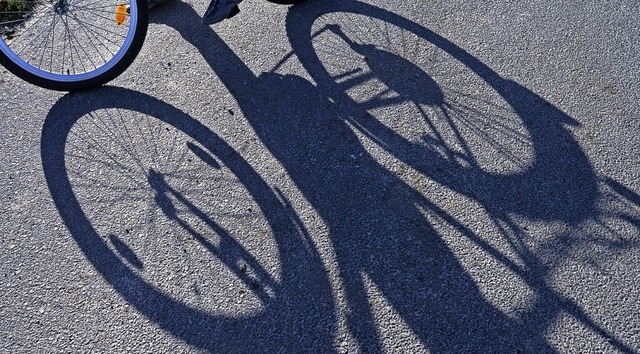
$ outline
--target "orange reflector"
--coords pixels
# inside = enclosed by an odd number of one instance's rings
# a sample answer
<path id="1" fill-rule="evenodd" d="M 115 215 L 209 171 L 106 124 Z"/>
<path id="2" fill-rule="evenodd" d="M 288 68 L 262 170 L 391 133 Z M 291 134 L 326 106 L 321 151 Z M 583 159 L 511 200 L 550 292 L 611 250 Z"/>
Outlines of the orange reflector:
<path id="1" fill-rule="evenodd" d="M 121 3 L 116 6 L 115 15 L 115 20 L 116 24 L 120 26 L 121 25 L 125 22 L 126 16 L 127 11 L 125 3 Z"/>

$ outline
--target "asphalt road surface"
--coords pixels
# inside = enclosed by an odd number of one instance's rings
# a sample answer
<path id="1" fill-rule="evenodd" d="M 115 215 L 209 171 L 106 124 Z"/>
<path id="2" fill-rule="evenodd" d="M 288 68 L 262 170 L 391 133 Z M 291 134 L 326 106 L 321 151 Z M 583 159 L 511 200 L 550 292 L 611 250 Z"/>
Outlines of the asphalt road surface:
<path id="1" fill-rule="evenodd" d="M 199 24 L 207 1 L 173 2 L 154 11 L 145 45 L 131 68 L 105 88 L 69 95 L 37 88 L 0 69 L 0 231 L 0 351 L 5 353 L 50 352 L 175 352 L 356 353 L 360 352 L 545 353 L 638 353 L 640 344 L 640 5 L 636 1 L 452 1 L 314 0 L 292 7 L 246 0 L 239 16 L 211 27 Z"/>

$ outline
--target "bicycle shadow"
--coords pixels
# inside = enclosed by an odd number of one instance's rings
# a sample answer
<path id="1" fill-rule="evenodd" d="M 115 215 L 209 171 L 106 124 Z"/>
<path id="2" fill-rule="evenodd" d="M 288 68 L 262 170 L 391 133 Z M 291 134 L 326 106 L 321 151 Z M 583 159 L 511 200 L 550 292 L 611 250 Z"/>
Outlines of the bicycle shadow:
<path id="1" fill-rule="evenodd" d="M 554 352 L 544 335 L 558 314 L 566 312 L 623 352 L 634 351 L 588 316 L 582 308 L 547 285 L 551 270 L 536 252 L 527 246 L 528 231 L 516 222 L 514 215 L 534 220 L 560 221 L 572 226 L 599 215 L 595 204 L 599 196 L 596 176 L 584 153 L 562 124 L 575 124 L 574 120 L 519 84 L 504 79 L 470 54 L 427 29 L 378 8 L 358 2 L 327 1 L 295 7 L 287 17 L 287 32 L 297 55 L 315 80 L 316 85 L 300 77 L 266 72 L 258 78 L 212 29 L 200 25 L 198 15 L 189 5 L 178 2 L 157 13 L 152 20 L 172 27 L 198 50 L 237 101 L 246 119 L 327 225 L 348 309 L 346 326 L 362 351 L 384 351 L 384 340 L 370 295 L 373 288 L 381 294 L 426 349 L 438 352 L 457 351 L 503 352 L 523 351 Z M 65 111 L 79 101 L 68 95 L 53 108 L 43 130 L 43 164 L 53 198 L 68 228 L 91 262 L 124 298 L 150 319 L 190 344 L 212 351 L 253 347 L 265 351 L 335 351 L 336 301 L 317 252 L 301 245 L 310 245 L 296 215 L 283 204 L 284 195 L 271 190 L 243 159 L 215 134 L 185 114 L 148 96 L 111 88 L 100 91 L 100 100 L 129 97 L 121 107 L 157 117 L 191 136 L 232 169 L 262 207 L 271 225 L 284 225 L 285 232 L 276 232 L 285 270 L 297 269 L 295 262 L 310 256 L 310 278 L 291 272 L 284 275 L 283 300 L 277 300 L 258 316 L 242 320 L 216 317 L 194 309 L 164 295 L 141 280 L 97 235 L 69 184 L 64 162 L 65 137 L 78 117 L 91 110 L 78 108 L 70 113 Z M 478 75 L 508 103 L 528 130 L 536 161 L 523 171 L 506 175 L 484 171 L 466 153 L 464 162 L 454 159 L 461 155 L 441 139 L 425 139 L 423 144 L 412 143 L 368 113 L 368 107 L 352 100 L 326 71 L 313 49 L 311 28 L 315 14 L 324 11 L 351 12 L 378 18 L 415 33 L 443 50 Z M 525 282 L 537 298 L 515 317 L 506 314 L 486 299 L 480 288 L 445 241 L 442 225 L 467 239 Z M 461 220 L 384 166 L 365 146 L 360 135 L 368 136 L 391 155 L 429 178 L 482 205 L 490 221 L 510 243 L 517 256 L 506 255 Z M 413 64 L 376 51 L 367 54 L 375 67 L 393 61 L 403 72 L 413 72 L 424 83 L 418 89 L 391 83 L 404 96 L 443 108 L 448 95 L 435 79 L 418 71 Z M 181 203 L 213 230 L 216 223 L 150 170 L 149 183 L 154 186 L 160 211 L 179 224 L 183 223 L 176 215 L 171 203 Z M 554 247 L 567 241 L 561 237 L 550 241 L 547 248 L 557 258 L 566 256 Z M 619 252 L 633 247 L 627 242 L 610 242 L 606 246 Z M 141 265 L 125 246 L 120 246 L 126 260 Z M 184 223 L 182 229 L 198 240 L 198 233 Z M 122 285 L 122 278 L 134 279 L 135 287 Z M 377 75 L 389 83 L 394 76 Z M 296 243 L 288 244 L 291 233 Z"/>

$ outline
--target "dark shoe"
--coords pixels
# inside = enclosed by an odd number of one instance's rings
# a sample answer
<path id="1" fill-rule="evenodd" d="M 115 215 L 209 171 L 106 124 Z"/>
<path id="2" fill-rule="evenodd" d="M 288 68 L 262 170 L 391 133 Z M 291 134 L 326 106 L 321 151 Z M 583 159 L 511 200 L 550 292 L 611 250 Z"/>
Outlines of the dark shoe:
<path id="1" fill-rule="evenodd" d="M 203 16 L 202 21 L 205 24 L 211 25 L 212 24 L 217 23 L 227 18 L 230 18 L 238 14 L 240 10 L 239 11 L 238 4 L 243 0 L 212 0 L 208 8 Z"/>

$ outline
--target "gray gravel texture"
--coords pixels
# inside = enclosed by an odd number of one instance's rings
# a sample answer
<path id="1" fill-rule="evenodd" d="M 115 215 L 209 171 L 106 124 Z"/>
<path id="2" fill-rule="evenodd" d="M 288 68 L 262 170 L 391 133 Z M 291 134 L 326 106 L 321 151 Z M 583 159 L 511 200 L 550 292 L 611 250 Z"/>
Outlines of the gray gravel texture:
<path id="1" fill-rule="evenodd" d="M 132 66 L 106 88 L 75 94 L 52 92 L 29 85 L 0 68 L 0 192 L 2 196 L 0 252 L 0 353 L 100 352 L 308 352 L 637 353 L 640 349 L 640 43 L 639 4 L 634 1 L 452 1 L 314 0 L 291 7 L 255 0 L 244 1 L 240 15 L 210 28 L 199 23 L 207 1 L 170 2 L 153 12 L 145 46 Z"/>

